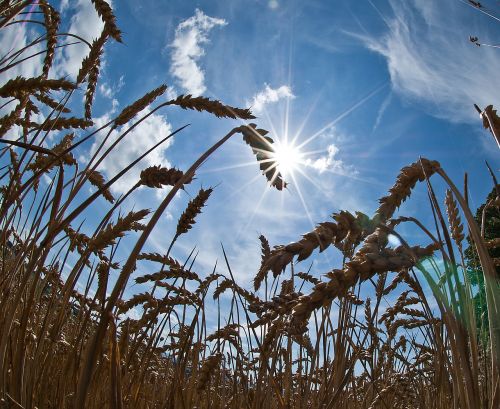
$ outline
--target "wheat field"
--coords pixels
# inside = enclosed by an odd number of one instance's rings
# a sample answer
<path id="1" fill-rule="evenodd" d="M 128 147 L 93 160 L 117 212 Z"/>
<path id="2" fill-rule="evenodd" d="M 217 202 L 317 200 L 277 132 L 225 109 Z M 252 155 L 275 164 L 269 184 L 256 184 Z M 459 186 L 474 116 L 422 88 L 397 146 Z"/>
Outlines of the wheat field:
<path id="1" fill-rule="evenodd" d="M 38 22 L 29 21 L 41 35 L 25 47 L 1 55 L 0 69 L 7 79 L 0 86 L 3 108 L 0 124 L 1 191 L 0 214 L 0 402 L 1 408 L 326 408 L 500 408 L 500 310 L 499 259 L 491 256 L 491 250 L 500 247 L 500 235 L 487 240 L 468 205 L 467 185 L 460 190 L 437 161 L 418 157 L 401 171 L 371 216 L 358 212 L 340 211 L 291 243 L 272 247 L 264 235 L 259 236 L 263 257 L 250 289 L 237 284 L 226 251 L 223 262 L 229 273 L 193 271 L 193 257 L 183 260 L 173 258 L 172 251 L 179 237 L 191 231 L 214 189 L 199 188 L 177 219 L 175 233 L 164 253 L 147 252 L 147 240 L 177 193 L 191 185 L 200 166 L 229 139 L 242 139 L 241 150 L 250 148 L 270 189 L 284 190 L 287 186 L 273 159 L 273 141 L 248 109 L 235 108 L 217 100 L 185 94 L 165 102 L 165 84 L 145 93 L 101 127 L 94 125 L 92 108 L 106 44 L 123 40 L 112 7 L 105 0 L 91 0 L 105 27 L 99 37 L 87 45 L 88 53 L 80 64 L 76 81 L 53 77 L 53 65 L 69 34 L 60 32 L 61 17 L 49 0 L 0 1 L 0 29 L 22 23 L 28 8 L 36 7 Z M 242 124 L 223 136 L 185 170 L 158 165 L 144 168 L 128 193 L 116 198 L 110 188 L 144 157 L 184 129 L 179 127 L 108 181 L 97 168 L 122 139 L 154 112 L 175 107 L 209 113 L 221 119 L 240 119 Z M 412 217 L 393 216 L 401 204 L 411 198 L 415 185 L 426 184 L 437 225 L 425 226 Z M 479 317 L 473 303 L 475 290 L 464 270 L 466 238 L 473 244 L 484 276 L 487 316 Z M 296 270 L 296 262 L 311 259 L 328 248 L 334 248 L 344 261 L 322 277 Z M 169 186 L 156 208 L 122 212 L 122 203 L 139 188 L 156 189 Z M 43 58 L 37 77 L 8 76 L 17 67 L 41 45 Z M 399 225 L 414 224 L 427 238 L 420 245 L 410 246 L 398 232 Z M 74 150 L 100 135 L 103 142 L 86 164 L 80 163 Z M 104 202 L 108 203 L 103 216 L 88 235 L 79 220 Z M 491 106 L 482 112 L 485 127 L 498 139 L 500 120 Z M 500 206 L 499 186 L 492 172 L 495 194 L 487 207 L 498 213 Z M 124 262 L 116 262 L 116 252 L 125 242 L 130 249 Z M 218 328 L 213 332 L 206 326 L 215 304 Z M 435 191 L 431 182 L 438 179 L 448 187 L 444 192 Z M 146 284 L 149 291 L 134 294 L 133 283 Z M 402 244 L 390 247 L 388 235 L 396 235 Z M 361 286 L 372 289 L 372 298 L 361 297 Z M 113 131 L 120 135 L 110 146 L 105 143 Z M 381 307 L 388 296 L 396 301 L 388 308 Z M 220 307 L 223 294 L 229 305 Z"/>

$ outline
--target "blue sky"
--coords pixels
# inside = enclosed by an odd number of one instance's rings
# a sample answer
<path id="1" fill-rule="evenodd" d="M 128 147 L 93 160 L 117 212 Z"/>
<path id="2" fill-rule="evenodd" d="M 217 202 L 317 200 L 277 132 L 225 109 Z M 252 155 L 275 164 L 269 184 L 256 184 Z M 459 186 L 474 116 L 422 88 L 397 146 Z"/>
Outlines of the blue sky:
<path id="1" fill-rule="evenodd" d="M 182 261 L 195 245 L 199 251 L 195 269 L 203 275 L 210 273 L 216 260 L 222 261 L 221 241 L 225 247 L 238 280 L 247 286 L 260 265 L 259 234 L 263 233 L 273 245 L 294 241 L 338 210 L 362 211 L 371 216 L 397 176 L 399 169 L 422 156 L 438 161 L 459 186 L 468 171 L 472 206 L 479 206 L 493 185 L 483 161 L 487 160 L 497 172 L 500 167 L 498 149 L 490 134 L 484 130 L 472 104 L 500 106 L 500 49 L 470 44 L 469 35 L 478 36 L 480 42 L 497 45 L 500 40 L 500 23 L 459 0 L 428 1 L 424 0 L 300 1 L 266 0 L 196 1 L 123 0 L 112 2 L 125 44 L 111 43 L 107 46 L 94 111 L 96 124 L 103 123 L 144 93 L 164 83 L 169 87 L 166 98 L 185 93 L 207 96 L 237 107 L 251 107 L 258 118 L 253 122 L 270 131 L 273 138 L 302 145 L 304 164 L 288 179 L 290 186 L 283 193 L 268 187 L 250 150 L 237 134 L 198 171 L 196 180 L 173 202 L 148 243 L 148 251 L 165 252 L 174 233 L 177 218 L 200 187 L 217 186 L 192 231 L 180 238 L 172 253 Z M 185 170 L 207 148 L 240 122 L 170 107 L 154 115 L 120 144 L 116 153 L 104 161 L 101 168 L 107 179 L 163 136 L 185 124 L 191 125 L 149 157 L 113 189 L 117 196 L 134 184 L 141 169 L 151 165 L 173 166 Z M 101 32 L 102 24 L 89 0 L 67 0 L 60 3 L 65 29 L 91 40 Z M 58 58 L 54 74 L 74 76 L 86 51 L 82 46 L 70 46 Z M 431 227 L 430 210 L 424 185 L 419 187 L 400 213 L 415 216 Z M 126 202 L 125 208 L 155 208 L 167 191 L 154 192 L 144 188 Z M 312 272 L 317 276 L 339 266 L 339 256 L 333 250 L 316 257 Z M 22 30 L 2 35 L 2 46 L 23 42 L 33 34 Z M 78 151 L 82 162 L 97 148 L 98 139 Z M 424 238 L 405 226 L 400 230 L 411 242 Z M 34 63 L 19 70 L 26 76 L 37 70 Z M 498 1 L 484 0 L 484 7 L 498 10 Z M 125 240 L 120 248 L 125 259 L 129 244 Z M 434 177 L 436 187 L 442 191 L 442 184 Z M 86 217 L 91 225 L 93 214 Z"/>

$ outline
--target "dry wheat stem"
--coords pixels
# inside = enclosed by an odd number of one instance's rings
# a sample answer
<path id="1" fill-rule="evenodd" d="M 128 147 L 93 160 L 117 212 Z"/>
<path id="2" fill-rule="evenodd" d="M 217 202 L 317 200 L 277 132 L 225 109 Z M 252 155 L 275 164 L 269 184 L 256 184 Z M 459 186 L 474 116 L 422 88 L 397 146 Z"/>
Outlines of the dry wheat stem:
<path id="1" fill-rule="evenodd" d="M 193 176 L 196 170 L 210 155 L 227 141 L 227 140 L 237 132 L 234 128 L 225 136 L 205 152 L 190 168 L 183 177 L 172 189 L 155 211 L 143 232 L 137 241 L 118 278 L 114 288 L 109 298 L 95 334 L 90 341 L 85 355 L 81 378 L 79 379 L 76 397 L 77 403 L 74 409 L 83 409 L 86 399 L 91 373 L 95 363 L 95 359 L 100 349 L 99 340 L 103 337 L 108 325 L 108 318 L 106 314 L 109 314 L 116 303 L 119 295 L 128 281 L 128 279 L 135 266 L 135 262 L 149 235 L 170 202 L 177 192 L 187 180 Z"/>

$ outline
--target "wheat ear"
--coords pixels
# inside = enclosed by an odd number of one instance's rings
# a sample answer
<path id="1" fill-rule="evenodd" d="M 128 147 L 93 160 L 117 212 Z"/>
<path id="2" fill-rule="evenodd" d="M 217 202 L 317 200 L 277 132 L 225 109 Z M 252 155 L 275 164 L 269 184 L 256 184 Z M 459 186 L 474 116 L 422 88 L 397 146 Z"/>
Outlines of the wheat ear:
<path id="1" fill-rule="evenodd" d="M 119 42 L 122 42 L 121 32 L 118 28 L 116 23 L 116 19 L 111 8 L 107 2 L 103 0 L 91 0 L 94 5 L 97 12 L 100 17 L 101 17 L 105 24 L 105 28 L 109 33 L 112 38 Z"/>

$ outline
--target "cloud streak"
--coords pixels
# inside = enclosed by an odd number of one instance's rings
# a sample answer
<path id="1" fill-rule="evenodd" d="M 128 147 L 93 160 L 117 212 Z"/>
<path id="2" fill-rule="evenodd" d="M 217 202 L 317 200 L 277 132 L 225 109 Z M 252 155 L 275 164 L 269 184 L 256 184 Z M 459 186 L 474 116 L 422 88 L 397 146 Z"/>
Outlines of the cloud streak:
<path id="1" fill-rule="evenodd" d="M 210 17 L 204 14 L 202 10 L 196 9 L 195 15 L 180 23 L 176 29 L 174 41 L 171 44 L 172 49 L 171 58 L 171 67 L 170 72 L 179 82 L 186 92 L 195 96 L 201 95 L 206 89 L 204 72 L 198 63 L 200 59 L 205 53 L 205 49 L 201 46 L 209 42 L 208 35 L 213 28 L 219 26 L 224 26 L 228 23 L 223 19 Z"/>
<path id="2" fill-rule="evenodd" d="M 459 3 L 451 1 L 433 2 L 418 0 L 403 2 L 390 0 L 393 16 L 385 19 L 389 30 L 382 36 L 366 36 L 355 34 L 353 36 L 360 38 L 369 49 L 385 57 L 394 91 L 405 98 L 424 104 L 425 109 L 435 116 L 455 122 L 468 122 L 477 121 L 477 115 L 473 108 L 473 102 L 483 106 L 500 103 L 497 91 L 500 87 L 500 79 L 497 72 L 500 61 L 500 55 L 497 51 L 473 46 L 468 40 L 463 30 L 469 10 Z M 447 16 L 445 24 L 443 21 L 443 15 Z"/>

